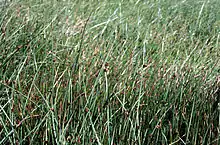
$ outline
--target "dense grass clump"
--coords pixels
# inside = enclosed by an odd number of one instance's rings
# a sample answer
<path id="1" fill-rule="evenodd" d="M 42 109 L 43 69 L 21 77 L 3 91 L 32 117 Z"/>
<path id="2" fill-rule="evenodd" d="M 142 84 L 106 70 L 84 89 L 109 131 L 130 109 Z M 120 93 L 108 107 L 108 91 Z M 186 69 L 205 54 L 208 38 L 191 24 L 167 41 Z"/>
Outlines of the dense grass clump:
<path id="1" fill-rule="evenodd" d="M 14 0 L 1 5 L 0 14 L 0 97 L 0 144 L 126 144 L 219 144 L 220 116 L 220 53 L 220 0 L 203 0 L 199 1 L 187 0 L 141 0 L 137 1 L 129 0 L 105 0 L 101 1 L 69 0 L 58 1 L 52 0 Z"/>

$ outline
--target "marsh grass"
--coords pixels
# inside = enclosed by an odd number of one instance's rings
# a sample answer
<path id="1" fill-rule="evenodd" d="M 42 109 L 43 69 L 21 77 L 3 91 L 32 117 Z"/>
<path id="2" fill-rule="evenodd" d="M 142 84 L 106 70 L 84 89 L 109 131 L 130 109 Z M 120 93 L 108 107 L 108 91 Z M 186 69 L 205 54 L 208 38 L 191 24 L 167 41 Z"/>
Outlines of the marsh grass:
<path id="1" fill-rule="evenodd" d="M 217 0 L 203 1 L 173 1 L 169 0 L 153 1 L 94 1 L 88 2 L 67 0 L 62 2 L 48 1 L 24 0 L 20 1 L 13 1 L 1 11 L 0 18 L 1 25 L 0 48 L 0 115 L 0 144 L 118 144 L 219 144 L 219 90 L 220 72 L 219 53 L 220 12 L 218 8 L 220 4 Z"/>

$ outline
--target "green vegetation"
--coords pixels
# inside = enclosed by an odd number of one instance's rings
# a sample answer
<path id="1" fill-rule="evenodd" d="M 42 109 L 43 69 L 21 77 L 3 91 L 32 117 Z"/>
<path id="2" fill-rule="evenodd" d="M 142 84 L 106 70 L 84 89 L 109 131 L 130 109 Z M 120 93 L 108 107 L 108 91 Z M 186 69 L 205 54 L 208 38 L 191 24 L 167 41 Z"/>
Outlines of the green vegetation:
<path id="1" fill-rule="evenodd" d="M 190 0 L 93 0 L 89 1 L 83 0 L 13 0 L 12 2 L 2 5 L 0 11 L 0 23 L 1 27 L 0 40 L 0 144 L 107 144 L 111 145 L 126 144 L 205 144 L 220 144 L 219 136 L 220 124 L 220 109 L 218 105 L 220 98 L 220 5 L 220 0 L 202 0 L 198 1 Z"/>

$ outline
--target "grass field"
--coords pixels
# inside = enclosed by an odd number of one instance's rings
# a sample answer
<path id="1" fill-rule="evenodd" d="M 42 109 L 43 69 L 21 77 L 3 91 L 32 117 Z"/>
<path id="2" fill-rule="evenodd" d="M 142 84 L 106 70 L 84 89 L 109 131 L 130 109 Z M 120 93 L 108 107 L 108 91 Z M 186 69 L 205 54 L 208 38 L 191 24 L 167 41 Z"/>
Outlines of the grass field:
<path id="1" fill-rule="evenodd" d="M 0 10 L 0 133 L 0 144 L 68 144 L 139 145 L 193 144 L 214 145 L 220 144 L 220 29 L 220 0 L 202 0 L 198 1 L 190 0 L 88 0 L 13 0 L 9 3 L 2 3 Z"/>

